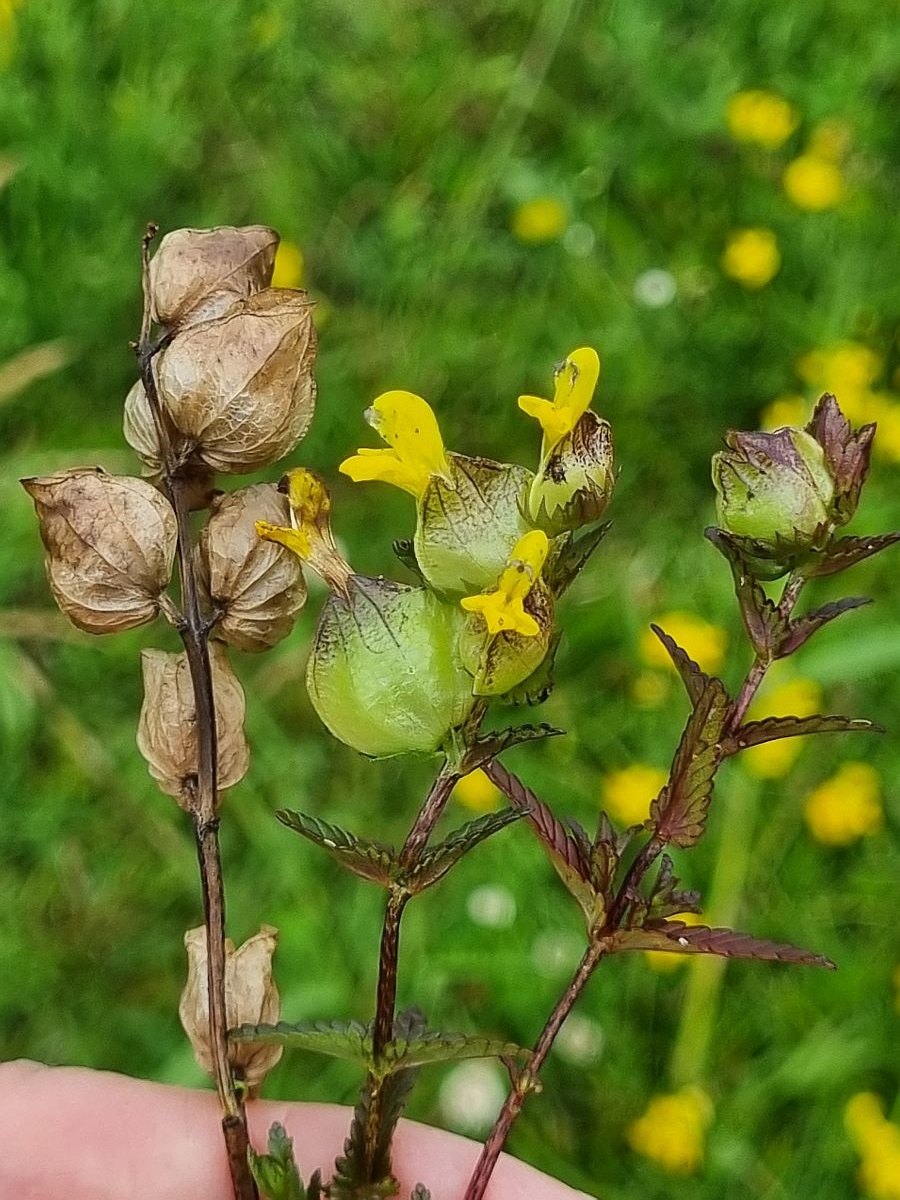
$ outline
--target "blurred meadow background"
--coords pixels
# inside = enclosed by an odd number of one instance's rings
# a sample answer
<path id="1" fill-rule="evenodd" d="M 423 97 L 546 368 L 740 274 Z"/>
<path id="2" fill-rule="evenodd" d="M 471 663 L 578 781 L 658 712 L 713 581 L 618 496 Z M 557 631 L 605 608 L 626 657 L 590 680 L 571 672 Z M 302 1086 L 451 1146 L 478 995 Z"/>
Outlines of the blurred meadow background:
<path id="1" fill-rule="evenodd" d="M 121 433 L 121 403 L 137 372 L 128 344 L 140 327 L 139 244 L 143 228 L 268 223 L 283 234 L 276 283 L 306 286 L 317 301 L 319 407 L 311 432 L 289 461 L 318 469 L 333 485 L 336 529 L 358 571 L 404 576 L 389 543 L 412 532 L 412 504 L 396 490 L 338 477 L 335 464 L 372 438 L 361 412 L 386 387 L 408 388 L 430 399 L 451 449 L 535 465 L 537 429 L 515 406 L 519 393 L 549 394 L 552 365 L 577 345 L 595 345 L 604 364 L 596 408 L 613 423 L 620 471 L 610 536 L 565 601 L 557 690 L 535 717 L 568 729 L 568 736 L 508 754 L 507 763 L 559 811 L 592 827 L 602 804 L 622 826 L 645 815 L 675 747 L 688 707 L 647 628 L 654 619 L 734 688 L 748 663 L 726 565 L 701 535 L 714 516 L 708 463 L 725 430 L 803 422 L 820 392 L 832 389 L 854 421 L 878 420 L 874 469 L 851 533 L 883 531 L 900 524 L 900 423 L 897 122 L 900 31 L 895 7 L 871 0 L 778 3 L 537 0 L 306 0 L 227 0 L 196 6 L 155 0 L 0 0 L 0 672 L 0 1052 L 201 1085 L 175 1011 L 185 972 L 182 933 L 201 919 L 193 846 L 184 814 L 155 788 L 134 746 L 142 646 L 176 647 L 168 626 L 95 640 L 74 630 L 51 605 L 33 509 L 17 478 L 85 464 L 138 473 Z M 513 1153 L 605 1200 L 900 1197 L 898 1014 L 900 979 L 896 889 L 900 860 L 900 592 L 896 549 L 809 589 L 811 601 L 871 593 L 878 603 L 836 622 L 771 679 L 757 713 L 837 712 L 884 721 L 889 732 L 779 744 L 725 765 L 705 843 L 676 862 L 683 881 L 703 891 L 705 919 L 815 949 L 838 961 L 837 974 L 777 966 L 621 955 L 601 968 L 566 1028 L 511 1143 Z M 240 941 L 265 921 L 281 928 L 278 971 L 286 1019 L 370 1018 L 382 896 L 278 824 L 273 811 L 291 806 L 388 842 L 402 839 L 430 777 L 428 762 L 370 763 L 327 737 L 304 693 L 305 649 L 323 593 L 316 589 L 293 635 L 264 657 L 233 656 L 247 693 L 252 771 L 224 801 L 223 837 L 230 931 Z M 581 952 L 580 918 L 523 824 L 488 842 L 410 909 L 401 958 L 400 1004 L 419 1003 L 434 1024 L 532 1043 Z M 480 1136 L 503 1095 L 500 1068 L 476 1062 L 423 1073 L 410 1114 Z M 293 1053 L 267 1083 L 267 1095 L 353 1102 L 359 1079 L 351 1065 Z M 477 776 L 459 788 L 448 818 L 457 823 L 500 802 Z"/>

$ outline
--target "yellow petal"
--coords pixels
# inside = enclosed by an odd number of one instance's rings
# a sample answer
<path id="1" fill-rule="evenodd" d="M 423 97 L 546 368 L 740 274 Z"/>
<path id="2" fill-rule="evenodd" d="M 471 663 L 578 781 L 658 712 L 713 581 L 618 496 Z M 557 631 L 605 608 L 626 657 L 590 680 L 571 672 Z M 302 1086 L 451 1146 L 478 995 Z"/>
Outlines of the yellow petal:
<path id="1" fill-rule="evenodd" d="M 511 597 L 500 591 L 461 599 L 461 606 L 467 611 L 481 613 L 486 623 L 489 634 L 493 636 L 502 632 L 514 632 L 527 636 L 536 636 L 540 630 L 535 619 L 523 611 L 521 598 Z"/>
<path id="2" fill-rule="evenodd" d="M 330 524 L 331 502 L 326 485 L 316 474 L 303 468 L 295 468 L 286 473 L 279 486 L 287 494 L 291 512 L 292 528 L 281 527 L 262 521 L 256 522 L 256 532 L 261 538 L 283 545 L 307 563 L 334 589 L 344 595 L 353 570 L 337 549 Z"/>
<path id="3" fill-rule="evenodd" d="M 379 480 L 394 484 L 418 498 L 422 496 L 432 475 L 446 475 L 448 467 L 438 423 L 431 408 L 424 399 L 410 392 L 395 390 L 381 394 L 364 415 L 388 446 L 387 450 L 360 449 L 357 454 L 340 465 L 340 471 L 356 481 Z"/>
<path id="4" fill-rule="evenodd" d="M 582 347 L 572 352 L 555 372 L 554 399 L 550 401 L 527 395 L 519 397 L 518 404 L 521 409 L 539 421 L 544 432 L 542 455 L 547 455 L 562 438 L 572 431 L 580 418 L 590 405 L 599 376 L 600 361 L 596 351 L 589 347 Z"/>
<path id="5" fill-rule="evenodd" d="M 495 591 L 465 598 L 460 601 L 462 607 L 467 611 L 480 613 L 486 622 L 489 634 L 493 636 L 502 632 L 512 632 L 531 637 L 539 635 L 540 627 L 532 616 L 524 611 L 523 603 L 537 580 L 547 556 L 550 544 L 546 535 L 542 530 L 534 530 L 522 536 L 515 545 Z"/>

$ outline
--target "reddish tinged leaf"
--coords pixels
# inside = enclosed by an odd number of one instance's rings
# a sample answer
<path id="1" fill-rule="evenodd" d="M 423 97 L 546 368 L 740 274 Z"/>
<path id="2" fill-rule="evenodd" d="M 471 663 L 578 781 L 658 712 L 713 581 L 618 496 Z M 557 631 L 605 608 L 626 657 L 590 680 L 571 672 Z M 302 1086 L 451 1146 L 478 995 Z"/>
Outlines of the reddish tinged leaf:
<path id="1" fill-rule="evenodd" d="M 826 392 L 818 402 L 806 429 L 822 446 L 827 464 L 835 481 L 835 500 L 839 511 L 847 521 L 856 510 L 861 489 L 869 470 L 872 443 L 876 428 L 874 424 L 863 425 L 854 435 L 849 422 L 842 412 L 834 395 Z"/>
<path id="2" fill-rule="evenodd" d="M 469 851 L 482 841 L 522 818 L 527 813 L 523 809 L 511 807 L 487 814 L 461 826 L 440 843 L 423 851 L 414 867 L 402 881 L 415 895 L 439 880 Z"/>
<path id="3" fill-rule="evenodd" d="M 711 798 L 715 773 L 722 756 L 720 743 L 729 709 L 728 695 L 719 680 L 710 678 L 687 723 L 674 759 L 669 781 L 651 805 L 650 815 L 657 836 L 667 844 L 688 848 L 696 844 L 704 830 Z"/>
<path id="4" fill-rule="evenodd" d="M 396 880 L 399 870 L 395 849 L 379 843 L 358 837 L 354 834 L 304 813 L 290 810 L 281 810 L 276 813 L 277 819 L 287 826 L 321 847 L 339 863 L 361 877 L 389 888 Z"/>
<path id="5" fill-rule="evenodd" d="M 743 624 L 753 647 L 759 654 L 775 656 L 776 648 L 784 636 L 786 628 L 785 620 L 778 608 L 766 595 L 750 568 L 738 540 L 724 531 L 714 527 L 705 529 L 705 536 L 723 555 L 728 561 L 732 571 L 736 596 L 739 603 Z"/>
<path id="6" fill-rule="evenodd" d="M 777 943 L 725 928 L 711 928 L 704 926 L 689 926 L 677 920 L 668 920 L 637 929 L 620 930 L 612 936 L 610 948 L 613 952 L 623 950 L 655 950 L 686 954 L 711 954 L 724 957 L 773 961 L 835 969 L 835 964 L 828 958 L 788 944 Z"/>
<path id="7" fill-rule="evenodd" d="M 478 739 L 462 758 L 459 769 L 459 774 L 467 774 L 478 768 L 483 767 L 502 752 L 514 746 L 527 742 L 563 735 L 564 731 L 545 723 L 534 725 L 528 724 L 502 730 Z"/>
<path id="8" fill-rule="evenodd" d="M 710 678 L 669 635 L 658 626 L 651 623 L 650 628 L 666 649 L 682 680 L 692 703 L 695 706 L 709 682 Z"/>
<path id="9" fill-rule="evenodd" d="M 868 537 L 846 537 L 832 543 L 826 551 L 811 566 L 804 566 L 803 573 L 806 578 L 821 577 L 839 572 L 863 560 L 900 541 L 900 532 L 894 532 L 883 535 Z"/>
<path id="10" fill-rule="evenodd" d="M 883 727 L 867 720 L 850 718 L 838 715 L 816 715 L 803 718 L 794 716 L 774 717 L 744 724 L 736 732 L 725 739 L 722 745 L 723 756 L 731 755 L 749 747 L 780 739 L 817 733 L 846 732 L 884 732 Z"/>
<path id="11" fill-rule="evenodd" d="M 786 634 L 779 648 L 779 657 L 785 657 L 793 653 L 801 646 L 819 629 L 842 614 L 870 603 L 872 599 L 865 597 L 849 597 L 825 605 L 819 609 L 804 616 L 791 621 Z"/>

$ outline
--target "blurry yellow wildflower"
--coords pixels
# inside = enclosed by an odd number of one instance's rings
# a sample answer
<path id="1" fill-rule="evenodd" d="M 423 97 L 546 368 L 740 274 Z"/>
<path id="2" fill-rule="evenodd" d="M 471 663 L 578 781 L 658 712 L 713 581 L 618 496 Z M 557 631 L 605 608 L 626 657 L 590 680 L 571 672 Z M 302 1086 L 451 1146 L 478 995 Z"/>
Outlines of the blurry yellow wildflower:
<path id="1" fill-rule="evenodd" d="M 650 1102 L 644 1114 L 627 1126 L 626 1135 L 631 1148 L 656 1163 L 671 1174 L 689 1175 L 695 1172 L 703 1161 L 705 1136 L 713 1114 L 712 1103 L 699 1088 L 685 1088 L 675 1093 L 656 1096 Z"/>
<path id="2" fill-rule="evenodd" d="M 821 690 L 818 684 L 811 680 L 797 678 L 780 684 L 768 690 L 752 704 L 748 714 L 749 720 L 761 720 L 771 716 L 793 716 L 804 717 L 813 715 L 819 711 L 822 701 Z M 741 758 L 747 770 L 753 775 L 762 779 L 774 779 L 784 777 L 793 766 L 802 749 L 804 738 L 791 738 L 765 743 L 749 748 L 742 753 Z"/>
<path id="3" fill-rule="evenodd" d="M 861 1163 L 857 1178 L 860 1189 L 874 1200 L 900 1200 L 900 1127 L 885 1118 L 880 1099 L 872 1093 L 858 1093 L 849 1099 L 844 1112 L 845 1126 L 861 1159 Z"/>
<path id="4" fill-rule="evenodd" d="M 388 445 L 388 449 L 359 448 L 357 454 L 341 462 L 339 470 L 350 477 L 354 482 L 380 480 L 397 486 L 419 499 L 423 494 L 432 475 L 447 475 L 448 467 L 438 423 L 431 408 L 424 399 L 412 393 L 398 390 L 382 393 L 365 412 L 365 418 Z"/>
<path id="5" fill-rule="evenodd" d="M 883 458 L 894 463 L 900 462 L 900 404 L 885 396 L 872 393 L 869 399 L 864 419 L 877 421 L 879 431 L 874 444 L 876 452 Z"/>
<path id="6" fill-rule="evenodd" d="M 836 206 L 843 198 L 845 189 L 843 176 L 840 170 L 832 161 L 814 154 L 806 153 L 793 160 L 785 170 L 782 182 L 788 198 L 799 208 L 809 211 L 821 211 Z"/>
<path id="7" fill-rule="evenodd" d="M 281 241 L 276 252 L 271 286 L 278 288 L 298 288 L 302 286 L 304 267 L 304 255 L 297 245 L 289 241 Z"/>
<path id="8" fill-rule="evenodd" d="M 815 127 L 810 136 L 807 149 L 809 153 L 817 157 L 834 161 L 840 160 L 847 152 L 851 143 L 852 131 L 850 125 L 841 118 L 829 118 L 822 121 Z"/>
<path id="9" fill-rule="evenodd" d="M 284 30 L 284 20 L 281 14 L 274 8 L 267 8 L 256 14 L 251 21 L 250 30 L 253 43 L 260 49 L 264 49 L 275 43 L 281 36 Z M 287 284 L 275 284 L 272 286 L 296 286 Z"/>
<path id="10" fill-rule="evenodd" d="M 12 59 L 15 42 L 16 18 L 16 10 L 21 6 L 22 0 L 0 0 L 0 66 L 7 66 Z"/>
<path id="11" fill-rule="evenodd" d="M 655 618 L 653 623 L 662 628 L 705 671 L 715 675 L 721 667 L 727 647 L 728 639 L 725 631 L 687 612 L 673 611 Z M 649 666 L 675 671 L 674 666 L 665 648 L 651 630 L 647 629 L 642 633 L 639 647 L 641 659 Z"/>
<path id="12" fill-rule="evenodd" d="M 665 701 L 669 694 L 670 688 L 670 682 L 668 678 L 655 671 L 643 671 L 634 680 L 631 686 L 631 697 L 637 706 L 646 709 L 652 709 L 660 707 Z"/>
<path id="13" fill-rule="evenodd" d="M 785 427 L 800 427 L 806 424 L 810 415 L 810 405 L 804 396 L 797 394 L 785 394 L 777 397 L 764 407 L 760 414 L 760 424 L 762 429 L 768 431 L 779 429 Z"/>
<path id="14" fill-rule="evenodd" d="M 804 381 L 812 386 L 839 394 L 846 390 L 869 389 L 882 372 L 883 361 L 880 355 L 869 347 L 857 342 L 844 340 L 827 347 L 814 349 L 798 357 L 795 366 L 798 374 Z"/>
<path id="15" fill-rule="evenodd" d="M 477 813 L 484 813 L 495 808 L 501 796 L 500 792 L 484 771 L 479 768 L 462 777 L 456 784 L 453 790 L 453 796 L 464 806 Z"/>
<path id="16" fill-rule="evenodd" d="M 758 227 L 736 230 L 730 234 L 721 258 L 721 265 L 724 272 L 749 290 L 756 290 L 764 286 L 777 274 L 781 264 L 781 257 L 776 237 L 772 230 Z"/>
<path id="17" fill-rule="evenodd" d="M 796 109 L 787 100 L 773 92 L 761 89 L 740 91 L 729 99 L 726 110 L 726 119 L 731 136 L 737 140 L 758 144 L 768 149 L 775 149 L 784 143 L 799 125 L 799 116 Z"/>
<path id="18" fill-rule="evenodd" d="M 650 803 L 666 783 L 668 776 L 666 771 L 647 764 L 638 763 L 606 774 L 601 781 L 602 806 L 613 818 L 627 826 L 641 823 L 648 817 Z"/>
<path id="19" fill-rule="evenodd" d="M 530 395 L 523 395 L 518 398 L 519 408 L 540 423 L 543 431 L 542 458 L 548 456 L 563 437 L 572 432 L 581 417 L 591 404 L 600 373 L 600 359 L 594 348 L 584 347 L 572 352 L 554 371 L 555 384 L 553 401 Z"/>
<path id="20" fill-rule="evenodd" d="M 812 791 L 805 801 L 804 816 L 812 836 L 824 844 L 832 846 L 845 846 L 863 836 L 874 834 L 882 827 L 884 818 L 880 795 L 880 776 L 873 767 L 863 762 L 846 762 L 829 778 Z"/>
<path id="21" fill-rule="evenodd" d="M 517 541 L 495 591 L 463 598 L 460 602 L 462 608 L 469 612 L 478 612 L 484 617 L 490 636 L 505 632 L 513 632 L 528 637 L 536 636 L 542 631 L 536 619 L 524 610 L 523 604 L 539 576 L 549 549 L 549 540 L 542 530 L 532 530 Z"/>
<path id="22" fill-rule="evenodd" d="M 568 215 L 565 206 L 557 199 L 545 196 L 532 199 L 519 205 L 512 214 L 511 223 L 512 232 L 522 242 L 534 244 L 552 241 L 558 238 L 566 228 L 568 221 Z"/>
<path id="23" fill-rule="evenodd" d="M 644 952 L 645 961 L 656 972 L 660 974 L 671 974 L 689 961 L 692 956 L 672 952 L 651 950 Z M 690 912 L 684 912 L 672 918 L 689 926 L 706 925 L 707 921 L 704 915 Z"/>

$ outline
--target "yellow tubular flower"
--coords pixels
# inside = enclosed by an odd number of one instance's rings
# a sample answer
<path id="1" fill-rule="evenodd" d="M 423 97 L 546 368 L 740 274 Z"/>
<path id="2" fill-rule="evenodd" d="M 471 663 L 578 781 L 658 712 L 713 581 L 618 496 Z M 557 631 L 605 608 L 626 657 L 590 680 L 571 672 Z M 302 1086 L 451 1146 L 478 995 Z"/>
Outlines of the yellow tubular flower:
<path id="1" fill-rule="evenodd" d="M 524 412 L 538 420 L 543 430 L 542 458 L 547 456 L 565 435 L 572 431 L 580 418 L 591 404 L 600 373 L 600 360 L 596 351 L 588 346 L 573 351 L 555 371 L 555 393 L 552 401 L 529 395 L 519 396 L 518 405 Z"/>
<path id="2" fill-rule="evenodd" d="M 357 453 L 340 464 L 339 470 L 355 482 L 379 480 L 395 485 L 420 500 L 432 475 L 446 476 L 449 470 L 438 423 L 431 408 L 424 399 L 410 392 L 395 390 L 381 394 L 365 412 L 366 419 L 388 445 L 388 449 L 360 448 Z"/>
<path id="3" fill-rule="evenodd" d="M 521 537 L 515 545 L 495 591 L 465 598 L 459 602 L 465 611 L 482 613 L 491 636 L 504 632 L 514 632 L 527 637 L 537 636 L 541 629 L 533 617 L 524 611 L 523 603 L 537 580 L 547 556 L 549 544 L 546 534 L 539 530 L 534 530 Z"/>
<path id="4" fill-rule="evenodd" d="M 291 527 L 280 527 L 261 520 L 256 523 L 256 530 L 259 537 L 285 546 L 315 570 L 333 590 L 344 593 L 353 570 L 336 548 L 331 528 L 331 500 L 324 482 L 312 472 L 301 468 L 290 470 L 283 478 L 278 488 L 287 494 L 291 513 Z"/>

